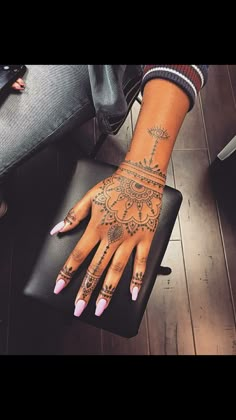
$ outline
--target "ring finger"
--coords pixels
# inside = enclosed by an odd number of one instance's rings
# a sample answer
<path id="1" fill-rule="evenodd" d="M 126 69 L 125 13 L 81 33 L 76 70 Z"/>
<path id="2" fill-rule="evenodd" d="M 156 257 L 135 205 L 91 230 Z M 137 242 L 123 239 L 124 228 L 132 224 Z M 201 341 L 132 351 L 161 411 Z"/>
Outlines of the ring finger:
<path id="1" fill-rule="evenodd" d="M 105 279 L 101 290 L 98 296 L 96 303 L 96 308 L 95 315 L 100 317 L 103 312 L 109 305 L 116 288 L 120 280 L 124 270 L 128 262 L 130 256 L 134 247 L 135 247 L 135 243 L 131 244 L 124 242 L 119 246 L 113 258 L 112 262 Z"/>

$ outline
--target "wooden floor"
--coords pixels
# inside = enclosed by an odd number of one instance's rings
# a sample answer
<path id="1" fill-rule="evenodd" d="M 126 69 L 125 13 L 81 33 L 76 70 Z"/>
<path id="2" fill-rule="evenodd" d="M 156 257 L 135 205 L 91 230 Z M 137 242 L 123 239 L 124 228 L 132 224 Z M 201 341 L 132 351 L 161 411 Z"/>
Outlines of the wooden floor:
<path id="1" fill-rule="evenodd" d="M 47 224 L 57 205 L 57 190 L 66 174 L 72 156 L 65 145 L 52 145 L 31 159 L 15 171 L 8 184 L 9 213 L 0 221 L 0 354 L 129 355 L 227 355 L 236 354 L 235 310 L 236 298 L 236 216 L 233 211 L 229 218 L 221 203 L 215 200 L 209 177 L 209 163 L 214 160 L 217 154 L 236 133 L 236 65 L 212 65 L 209 71 L 209 80 L 193 110 L 187 116 L 178 137 L 169 167 L 167 184 L 174 186 L 182 192 L 184 199 L 162 264 L 173 267 L 171 275 L 158 277 L 146 310 L 139 333 L 135 338 L 125 339 L 87 325 L 76 319 L 70 320 L 64 318 L 62 314 L 30 301 L 22 295 L 22 290 L 28 279 L 31 268 L 36 258 Z M 139 104 L 135 103 L 118 135 L 108 137 L 98 155 L 98 159 L 117 165 L 123 159 L 131 139 L 139 110 Z M 95 120 L 81 128 L 79 137 L 97 137 Z"/>

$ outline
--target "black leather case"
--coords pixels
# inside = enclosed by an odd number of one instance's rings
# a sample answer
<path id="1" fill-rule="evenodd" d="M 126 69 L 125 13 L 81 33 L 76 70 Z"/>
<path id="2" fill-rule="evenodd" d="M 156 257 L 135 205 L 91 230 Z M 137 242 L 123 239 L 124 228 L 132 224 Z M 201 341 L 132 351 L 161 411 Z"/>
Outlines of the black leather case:
<path id="1" fill-rule="evenodd" d="M 152 243 L 147 263 L 147 267 L 142 286 L 137 301 L 132 301 L 129 289 L 130 282 L 132 275 L 132 267 L 134 255 L 132 254 L 109 306 L 99 318 L 94 315 L 96 297 L 105 277 L 106 271 L 99 282 L 87 307 L 77 321 L 83 321 L 116 334 L 129 338 L 135 336 L 138 332 L 139 327 L 163 257 L 182 201 L 182 196 L 180 192 L 166 185 L 164 192 L 162 210 L 157 230 Z M 88 222 L 88 218 L 72 231 L 52 237 L 48 234 L 42 247 L 29 281 L 24 290 L 25 294 L 72 315 L 73 317 L 75 297 L 82 281 L 89 263 L 96 250 L 92 252 L 80 268 L 68 287 L 63 290 L 58 296 L 53 293 L 56 277 L 67 258 L 82 235 Z M 52 227 L 64 218 L 70 208 L 94 185 L 114 172 L 116 168 L 113 166 L 88 160 L 79 160 L 72 178 L 67 188 L 67 192 L 55 216 Z"/>

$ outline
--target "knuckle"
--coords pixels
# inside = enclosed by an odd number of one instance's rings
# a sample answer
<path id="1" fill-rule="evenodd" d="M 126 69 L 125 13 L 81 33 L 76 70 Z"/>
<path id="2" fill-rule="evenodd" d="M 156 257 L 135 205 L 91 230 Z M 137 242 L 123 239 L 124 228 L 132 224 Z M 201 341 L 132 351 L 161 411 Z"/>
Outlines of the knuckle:
<path id="1" fill-rule="evenodd" d="M 140 265 L 142 265 L 146 264 L 148 256 L 137 256 L 136 259 L 136 263 Z"/>
<path id="2" fill-rule="evenodd" d="M 80 250 L 74 249 L 72 253 L 72 259 L 78 263 L 82 262 L 84 258 L 84 253 Z"/>
<path id="3" fill-rule="evenodd" d="M 122 262 L 113 262 L 111 265 L 110 269 L 112 269 L 110 270 L 116 273 L 119 273 L 123 271 L 125 264 Z"/>

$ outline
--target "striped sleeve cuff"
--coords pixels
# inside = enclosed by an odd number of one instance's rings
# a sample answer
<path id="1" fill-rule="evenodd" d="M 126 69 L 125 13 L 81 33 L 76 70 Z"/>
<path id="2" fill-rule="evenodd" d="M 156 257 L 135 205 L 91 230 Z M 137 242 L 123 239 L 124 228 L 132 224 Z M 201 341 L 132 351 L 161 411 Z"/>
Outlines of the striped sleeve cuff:
<path id="1" fill-rule="evenodd" d="M 200 90 L 205 84 L 207 80 L 208 70 L 209 65 L 145 65 L 144 69 L 144 73 L 141 86 L 141 90 L 142 94 L 146 83 L 151 79 L 158 78 L 168 80 L 176 84 L 185 91 L 189 98 L 190 102 L 190 106 L 189 110 L 191 110 L 194 105 L 197 96 Z"/>

